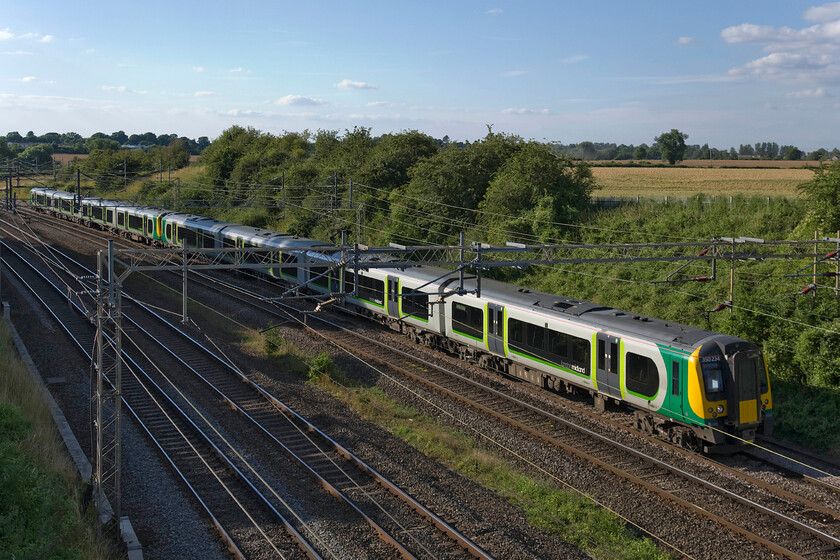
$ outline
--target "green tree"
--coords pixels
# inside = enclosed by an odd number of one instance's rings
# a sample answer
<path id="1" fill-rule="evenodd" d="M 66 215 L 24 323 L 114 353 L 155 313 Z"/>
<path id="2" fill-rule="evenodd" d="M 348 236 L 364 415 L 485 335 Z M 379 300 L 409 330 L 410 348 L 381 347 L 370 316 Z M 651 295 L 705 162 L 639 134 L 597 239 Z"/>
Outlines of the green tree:
<path id="1" fill-rule="evenodd" d="M 594 182 L 589 164 L 566 156 L 556 156 L 547 145 L 529 141 L 506 160 L 490 182 L 484 199 L 479 205 L 480 214 L 479 222 L 485 229 L 481 232 L 482 238 L 497 242 L 513 241 L 528 242 L 555 242 L 563 233 L 566 224 L 577 221 L 582 211 L 588 206 Z"/>
<path id="2" fill-rule="evenodd" d="M 97 150 L 103 150 L 114 151 L 119 150 L 120 144 L 117 142 L 106 137 L 90 137 L 85 143 L 85 148 L 90 152 Z"/>
<path id="3" fill-rule="evenodd" d="M 811 211 L 811 216 L 817 227 L 824 231 L 833 232 L 840 230 L 840 207 L 837 203 L 840 198 L 840 162 L 824 163 L 814 170 L 815 175 L 812 180 L 797 187 L 808 199 Z"/>
<path id="4" fill-rule="evenodd" d="M 28 147 L 20 154 L 20 158 L 27 161 L 33 166 L 37 165 L 38 169 L 44 169 L 46 165 L 52 166 L 52 160 L 53 148 L 51 144 L 38 143 Z"/>
<path id="5" fill-rule="evenodd" d="M 661 151 L 662 159 L 666 160 L 673 166 L 677 161 L 682 161 L 686 148 L 685 141 L 689 135 L 672 128 L 670 132 L 663 133 L 654 139 L 660 147 Z"/>
<path id="6" fill-rule="evenodd" d="M 447 243 L 457 240 L 458 232 L 469 230 L 476 222 L 476 213 L 479 202 L 483 199 L 493 176 L 510 156 L 521 147 L 521 138 L 497 133 L 489 133 L 482 141 L 469 144 L 462 148 L 452 147 L 441 151 L 429 158 L 422 160 L 409 171 L 409 183 L 391 192 L 391 232 L 393 240 L 404 240 L 409 242 L 426 241 L 433 243 Z"/>
<path id="7" fill-rule="evenodd" d="M 648 149 L 646 145 L 642 144 L 635 149 L 633 153 L 633 159 L 639 160 L 643 160 L 647 158 L 648 153 Z"/>

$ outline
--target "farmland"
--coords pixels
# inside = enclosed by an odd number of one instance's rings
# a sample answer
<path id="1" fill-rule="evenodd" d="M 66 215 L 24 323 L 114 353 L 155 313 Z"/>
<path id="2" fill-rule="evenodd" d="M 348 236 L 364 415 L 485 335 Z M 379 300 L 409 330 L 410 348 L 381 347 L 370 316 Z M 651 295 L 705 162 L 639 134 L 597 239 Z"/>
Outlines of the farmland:
<path id="1" fill-rule="evenodd" d="M 700 193 L 709 195 L 782 196 L 790 198 L 798 198 L 797 186 L 811 179 L 814 173 L 801 162 L 796 162 L 798 167 L 757 167 L 602 167 L 596 166 L 591 169 L 599 189 L 593 194 L 597 197 L 629 197 L 633 196 L 652 197 L 674 196 L 683 197 Z M 778 164 L 787 162 L 766 162 Z"/>

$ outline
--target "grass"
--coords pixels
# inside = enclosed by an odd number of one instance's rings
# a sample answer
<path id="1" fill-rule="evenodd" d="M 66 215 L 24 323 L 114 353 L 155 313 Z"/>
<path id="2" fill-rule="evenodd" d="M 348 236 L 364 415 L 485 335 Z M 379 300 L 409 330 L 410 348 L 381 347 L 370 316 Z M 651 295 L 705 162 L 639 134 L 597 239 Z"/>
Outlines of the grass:
<path id="1" fill-rule="evenodd" d="M 629 197 L 633 196 L 652 197 L 674 196 L 683 197 L 703 193 L 719 196 L 741 195 L 750 196 L 782 196 L 790 198 L 799 197 L 796 188 L 799 184 L 809 181 L 813 176 L 813 172 L 805 168 L 713 168 L 689 167 L 596 167 L 591 168 L 597 184 L 602 187 L 593 194 L 598 197 Z"/>
<path id="2" fill-rule="evenodd" d="M 0 559 L 44 558 L 65 559 L 106 559 L 118 557 L 109 553 L 107 543 L 97 538 L 95 509 L 91 507 L 83 514 L 80 505 L 82 484 L 57 432 L 39 389 L 17 357 L 7 326 L 3 322 L 0 326 L 0 489 Z"/>

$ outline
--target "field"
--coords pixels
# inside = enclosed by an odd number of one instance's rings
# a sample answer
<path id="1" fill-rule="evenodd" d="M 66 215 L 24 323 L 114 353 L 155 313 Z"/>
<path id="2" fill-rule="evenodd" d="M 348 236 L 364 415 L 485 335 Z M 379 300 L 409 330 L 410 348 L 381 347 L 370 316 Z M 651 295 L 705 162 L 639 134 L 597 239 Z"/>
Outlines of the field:
<path id="1" fill-rule="evenodd" d="M 733 168 L 711 167 L 592 167 L 593 174 L 599 187 L 593 195 L 597 197 L 662 197 L 666 196 L 685 197 L 700 193 L 710 195 L 782 196 L 790 198 L 798 198 L 797 186 L 812 179 L 813 172 L 803 166 L 803 162 L 764 162 L 776 164 L 796 163 L 798 167 L 770 168 L 743 167 Z M 724 163 L 757 163 L 732 161 Z"/>

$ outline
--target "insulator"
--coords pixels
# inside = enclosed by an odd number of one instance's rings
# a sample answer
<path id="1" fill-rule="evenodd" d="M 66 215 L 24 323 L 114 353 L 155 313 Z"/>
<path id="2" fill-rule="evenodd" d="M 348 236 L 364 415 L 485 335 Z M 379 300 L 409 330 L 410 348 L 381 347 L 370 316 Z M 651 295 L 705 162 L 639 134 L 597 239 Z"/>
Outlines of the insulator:
<path id="1" fill-rule="evenodd" d="M 694 281 L 695 280 L 697 282 L 706 282 L 711 280 L 711 278 L 706 276 L 701 276 L 699 277 L 695 277 Z"/>
<path id="2" fill-rule="evenodd" d="M 704 249 L 696 256 L 700 257 L 704 256 L 709 252 L 709 248 L 705 248 L 707 249 Z"/>
<path id="3" fill-rule="evenodd" d="M 811 284 L 813 285 L 809 285 L 802 289 L 800 293 L 802 294 L 806 294 L 813 290 L 815 287 L 815 285 Z"/>
<path id="4" fill-rule="evenodd" d="M 838 251 L 836 250 L 832 252 L 827 254 L 825 257 L 826 258 L 833 258 L 838 255 Z"/>
<path id="5" fill-rule="evenodd" d="M 714 312 L 718 312 L 723 310 L 727 308 L 727 305 L 725 304 L 719 304 L 711 311 Z"/>
<path id="6" fill-rule="evenodd" d="M 836 272 L 827 272 L 823 274 L 823 275 L 827 277 L 834 277 L 838 276 L 838 273 Z"/>

